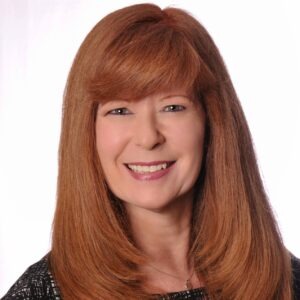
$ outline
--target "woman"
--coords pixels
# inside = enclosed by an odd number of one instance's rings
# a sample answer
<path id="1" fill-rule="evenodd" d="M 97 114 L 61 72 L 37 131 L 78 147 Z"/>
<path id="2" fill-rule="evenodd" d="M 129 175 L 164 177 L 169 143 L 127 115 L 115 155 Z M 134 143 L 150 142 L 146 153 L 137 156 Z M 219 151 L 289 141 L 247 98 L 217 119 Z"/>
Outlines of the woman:
<path id="1" fill-rule="evenodd" d="M 79 50 L 70 72 L 65 93 L 60 150 L 57 206 L 54 220 L 52 250 L 41 261 L 30 267 L 3 299 L 207 299 L 295 299 L 299 297 L 300 263 L 284 247 L 260 178 L 247 124 L 226 68 L 217 48 L 206 30 L 189 14 L 179 9 L 169 8 L 162 10 L 151 3 L 127 7 L 113 12 L 100 21 L 88 35 Z"/>

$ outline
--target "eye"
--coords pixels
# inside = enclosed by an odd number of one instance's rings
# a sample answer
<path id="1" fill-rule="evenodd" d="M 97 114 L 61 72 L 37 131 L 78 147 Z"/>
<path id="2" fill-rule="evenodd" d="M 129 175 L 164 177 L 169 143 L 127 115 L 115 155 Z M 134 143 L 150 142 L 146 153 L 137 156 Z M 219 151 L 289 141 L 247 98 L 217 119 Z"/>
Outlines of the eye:
<path id="1" fill-rule="evenodd" d="M 106 113 L 109 115 L 127 115 L 132 113 L 126 108 L 124 107 L 120 108 L 118 108 L 111 110 Z"/>
<path id="2" fill-rule="evenodd" d="M 181 111 L 187 109 L 184 106 L 180 105 L 169 105 L 165 107 L 164 110 L 164 111 L 169 112 L 176 112 Z"/>

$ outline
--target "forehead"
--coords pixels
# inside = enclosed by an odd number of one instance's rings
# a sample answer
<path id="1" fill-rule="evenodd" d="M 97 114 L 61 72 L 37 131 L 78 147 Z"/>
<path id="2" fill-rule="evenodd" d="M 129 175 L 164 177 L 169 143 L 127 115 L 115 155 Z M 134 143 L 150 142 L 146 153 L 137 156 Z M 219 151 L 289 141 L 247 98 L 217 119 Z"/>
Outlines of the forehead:
<path id="1" fill-rule="evenodd" d="M 174 98 L 175 97 L 181 97 L 194 102 L 198 102 L 195 93 L 194 93 L 187 89 L 182 87 L 183 88 L 166 88 L 159 91 L 156 91 L 151 93 L 147 95 L 143 95 L 138 97 L 134 96 L 122 95 L 117 96 L 110 99 L 104 99 L 99 101 L 99 105 L 103 105 L 107 103 L 116 102 L 137 102 L 143 100 L 149 100 L 151 101 L 156 100 L 161 101 Z"/>

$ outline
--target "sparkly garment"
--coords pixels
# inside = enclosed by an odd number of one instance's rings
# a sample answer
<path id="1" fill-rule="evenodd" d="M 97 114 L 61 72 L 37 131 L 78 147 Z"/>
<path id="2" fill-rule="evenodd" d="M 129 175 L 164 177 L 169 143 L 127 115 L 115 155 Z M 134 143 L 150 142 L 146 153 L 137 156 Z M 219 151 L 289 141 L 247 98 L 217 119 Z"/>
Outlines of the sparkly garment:
<path id="1" fill-rule="evenodd" d="M 6 295 L 0 300 L 33 300 L 37 299 L 52 300 L 61 300 L 62 298 L 60 292 L 48 267 L 48 260 L 46 255 L 43 259 L 29 267 L 25 272 L 10 289 Z M 193 290 L 170 293 L 159 297 L 158 300 L 204 300 L 208 298 L 204 288 L 191 289 Z M 293 280 L 294 300 L 300 300 L 300 261 L 294 257 L 292 257 Z"/>
<path id="2" fill-rule="evenodd" d="M 52 300 L 61 300 L 62 298 L 60 292 L 52 275 L 48 267 L 48 260 L 46 255 L 44 258 L 39 261 L 28 268 L 24 273 L 10 289 L 8 292 L 1 300 L 31 300 L 35 299 Z M 194 290 L 176 292 L 167 294 L 162 296 L 158 296 L 158 300 L 205 300 L 206 293 L 204 288 L 192 289 Z"/>
<path id="3" fill-rule="evenodd" d="M 50 271 L 48 267 L 48 261 L 47 256 L 41 259 L 41 260 L 29 267 L 10 289 L 8 292 L 1 300 L 25 300 L 42 299 L 61 300 L 60 292 Z"/>
<path id="4" fill-rule="evenodd" d="M 204 288 L 196 288 L 198 289 L 194 289 L 185 291 L 176 292 L 167 294 L 157 299 L 162 300 L 185 300 L 183 299 L 192 300 L 203 300 L 208 299 L 208 297 L 206 293 Z"/>

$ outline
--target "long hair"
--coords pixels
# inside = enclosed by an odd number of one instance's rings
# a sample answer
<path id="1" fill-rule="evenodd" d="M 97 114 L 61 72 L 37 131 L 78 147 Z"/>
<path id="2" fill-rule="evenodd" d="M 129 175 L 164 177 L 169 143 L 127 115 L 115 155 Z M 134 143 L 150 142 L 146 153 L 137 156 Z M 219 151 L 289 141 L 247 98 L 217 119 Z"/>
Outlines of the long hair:
<path id="1" fill-rule="evenodd" d="M 197 274 L 204 276 L 206 288 L 211 298 L 226 299 L 291 299 L 291 277 L 290 256 L 284 246 L 262 184 L 247 123 L 223 60 L 210 35 L 198 21 L 185 11 L 175 8 L 161 9 L 153 4 L 140 4 L 123 8 L 106 16 L 93 28 L 80 47 L 69 74 L 64 96 L 62 129 L 60 142 L 57 202 L 53 228 L 52 250 L 50 254 L 50 266 L 64 299 L 147 299 L 152 297 L 143 290 L 143 278 L 139 267 L 145 262 L 145 258 L 134 242 L 124 207 L 114 197 L 107 186 L 95 146 L 95 117 L 99 103 L 118 98 L 137 99 L 155 92 L 174 87 L 181 87 L 192 91 L 205 109 L 207 119 L 204 163 L 197 184 L 197 193 L 194 202 L 191 233 L 192 239 L 190 254 L 194 260 Z"/>

